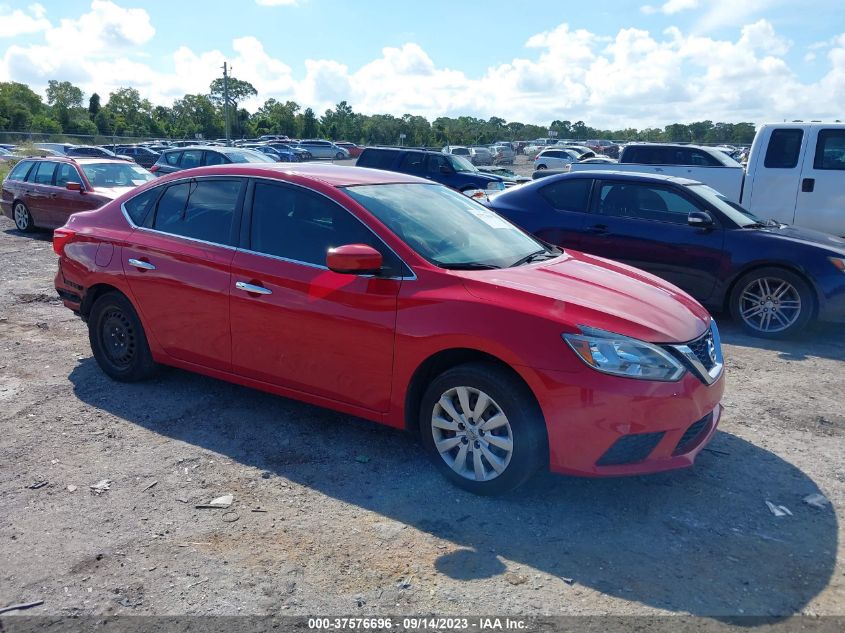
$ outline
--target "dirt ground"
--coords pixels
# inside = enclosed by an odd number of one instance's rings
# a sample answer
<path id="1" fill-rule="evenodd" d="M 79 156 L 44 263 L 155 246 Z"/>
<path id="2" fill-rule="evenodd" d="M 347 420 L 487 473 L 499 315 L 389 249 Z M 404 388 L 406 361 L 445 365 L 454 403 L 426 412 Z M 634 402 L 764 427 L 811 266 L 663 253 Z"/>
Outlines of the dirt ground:
<path id="1" fill-rule="evenodd" d="M 494 499 L 473 497 L 451 486 L 435 472 L 412 437 L 361 420 L 177 370 L 165 370 L 149 383 L 126 385 L 109 381 L 91 358 L 85 324 L 57 301 L 52 282 L 57 262 L 47 234 L 21 235 L 2 217 L 0 233 L 0 605 L 45 600 L 28 614 L 73 615 L 142 614 L 501 614 L 689 614 L 719 617 L 734 615 L 845 614 L 845 551 L 840 518 L 845 507 L 845 327 L 819 325 L 793 341 L 767 342 L 745 336 L 725 319 L 723 325 L 728 384 L 722 428 L 692 469 L 647 477 L 594 480 L 541 475 L 516 494 Z M 235 497 L 229 510 L 195 508 L 226 493 Z M 821 492 L 832 503 L 819 509 L 802 502 L 804 496 Z M 791 514 L 775 517 L 765 502 L 785 506 Z M 97 494 L 90 488 L 109 479 L 109 489 Z"/>

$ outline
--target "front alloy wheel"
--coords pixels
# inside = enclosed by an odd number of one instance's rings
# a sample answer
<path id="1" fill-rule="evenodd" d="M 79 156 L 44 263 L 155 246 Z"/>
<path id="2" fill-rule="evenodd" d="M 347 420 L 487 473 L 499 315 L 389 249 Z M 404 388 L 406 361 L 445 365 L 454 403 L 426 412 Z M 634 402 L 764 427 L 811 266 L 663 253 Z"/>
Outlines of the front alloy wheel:
<path id="1" fill-rule="evenodd" d="M 518 375 L 507 367 L 487 362 L 472 362 L 451 368 L 438 376 L 428 385 L 420 406 L 419 421 L 422 442 L 438 470 L 456 485 L 476 494 L 498 494 L 517 488 L 548 462 L 548 446 L 545 423 L 534 396 Z"/>
<path id="2" fill-rule="evenodd" d="M 813 310 L 812 293 L 807 283 L 797 275 L 789 271 L 775 268 L 750 272 L 737 283 L 731 298 L 731 310 L 735 319 L 751 334 L 768 338 L 778 338 L 788 336 L 802 329 L 810 320 Z"/>
<path id="3" fill-rule="evenodd" d="M 509 466 L 513 451 L 513 434 L 506 415 L 491 397 L 481 390 L 466 386 L 460 386 L 447 390 L 439 399 L 432 412 L 431 427 L 435 445 L 442 459 L 457 474 L 472 481 L 488 481 L 496 478 Z"/>

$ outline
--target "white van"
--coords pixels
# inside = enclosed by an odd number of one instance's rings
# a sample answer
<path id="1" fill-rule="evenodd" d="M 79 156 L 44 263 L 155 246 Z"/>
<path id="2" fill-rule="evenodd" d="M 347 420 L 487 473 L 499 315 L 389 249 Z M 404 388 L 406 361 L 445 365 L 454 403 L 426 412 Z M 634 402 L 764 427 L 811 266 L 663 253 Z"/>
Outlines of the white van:
<path id="1" fill-rule="evenodd" d="M 784 223 L 845 236 L 845 123 L 811 123 L 795 122 L 763 125 L 756 134 L 745 171 L 729 158 L 721 164 L 706 165 L 689 159 L 686 165 L 677 162 L 621 163 L 611 167 L 616 171 L 638 171 L 684 177 L 705 183 L 759 217 L 773 219 Z M 573 163 L 571 170 L 609 169 L 607 165 Z M 711 149 L 686 146 L 688 150 L 709 150 L 715 157 L 721 153 Z M 645 144 L 635 147 L 650 148 Z"/>

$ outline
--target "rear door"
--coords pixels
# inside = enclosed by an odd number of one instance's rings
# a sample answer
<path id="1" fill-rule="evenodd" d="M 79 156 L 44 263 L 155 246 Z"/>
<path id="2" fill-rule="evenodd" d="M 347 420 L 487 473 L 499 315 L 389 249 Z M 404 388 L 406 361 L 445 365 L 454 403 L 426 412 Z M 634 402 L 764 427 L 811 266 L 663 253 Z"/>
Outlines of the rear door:
<path id="1" fill-rule="evenodd" d="M 234 372 L 247 377 L 376 411 L 386 411 L 389 406 L 397 300 L 404 264 L 360 221 L 333 200 L 306 188 L 255 180 L 251 209 L 245 214 L 244 249 L 238 251 L 233 262 L 231 288 L 232 347 Z M 337 274 L 325 266 L 328 248 L 353 243 L 367 243 L 382 252 L 387 268 L 384 276 Z"/>
<path id="2" fill-rule="evenodd" d="M 29 174 L 23 190 L 23 200 L 30 212 L 36 225 L 46 227 L 54 226 L 54 221 L 50 209 L 51 195 L 53 191 L 53 182 L 58 163 L 51 161 L 39 161 Z"/>
<path id="3" fill-rule="evenodd" d="M 678 187 L 630 181 L 601 180 L 595 186 L 590 216 L 586 218 L 580 245 L 581 250 L 631 265 L 652 273 L 678 286 L 700 301 L 706 301 L 710 296 L 720 272 L 723 255 L 724 230 L 718 226 L 706 229 L 690 226 L 688 222 L 688 214 L 693 211 L 707 211 L 703 203 Z"/>
<path id="4" fill-rule="evenodd" d="M 146 216 L 144 226 L 134 230 L 129 245 L 122 248 L 124 272 L 148 330 L 167 354 L 179 360 L 222 371 L 231 371 L 231 341 L 229 311 L 230 268 L 239 229 L 240 211 L 246 180 L 237 178 L 203 178 L 180 181 L 167 185 L 153 211 Z"/>
<path id="5" fill-rule="evenodd" d="M 796 225 L 830 233 L 845 237 L 845 127 L 829 128 L 822 126 L 813 126 L 808 132 L 807 150 L 804 155 L 794 221 Z"/>
<path id="6" fill-rule="evenodd" d="M 590 194 L 594 180 L 590 178 L 568 178 L 552 182 L 538 190 L 537 195 L 529 200 L 521 198 L 512 205 L 503 204 L 499 205 L 495 199 L 492 205 L 494 209 L 501 210 L 502 214 L 525 230 L 545 241 L 563 248 L 581 249 L 583 228 L 588 216 Z"/>

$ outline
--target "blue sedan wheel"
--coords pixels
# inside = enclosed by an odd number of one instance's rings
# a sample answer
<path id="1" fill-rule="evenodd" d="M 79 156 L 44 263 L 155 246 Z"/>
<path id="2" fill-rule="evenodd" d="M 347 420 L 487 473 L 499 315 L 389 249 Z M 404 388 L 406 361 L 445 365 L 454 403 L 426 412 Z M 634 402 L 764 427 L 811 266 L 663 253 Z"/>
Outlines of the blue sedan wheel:
<path id="1" fill-rule="evenodd" d="M 767 338 L 780 338 L 792 335 L 804 328 L 811 319 L 814 309 L 813 295 L 809 286 L 800 276 L 787 270 L 778 268 L 763 268 L 748 273 L 737 282 L 731 295 L 731 311 L 734 318 L 748 333 Z"/>

